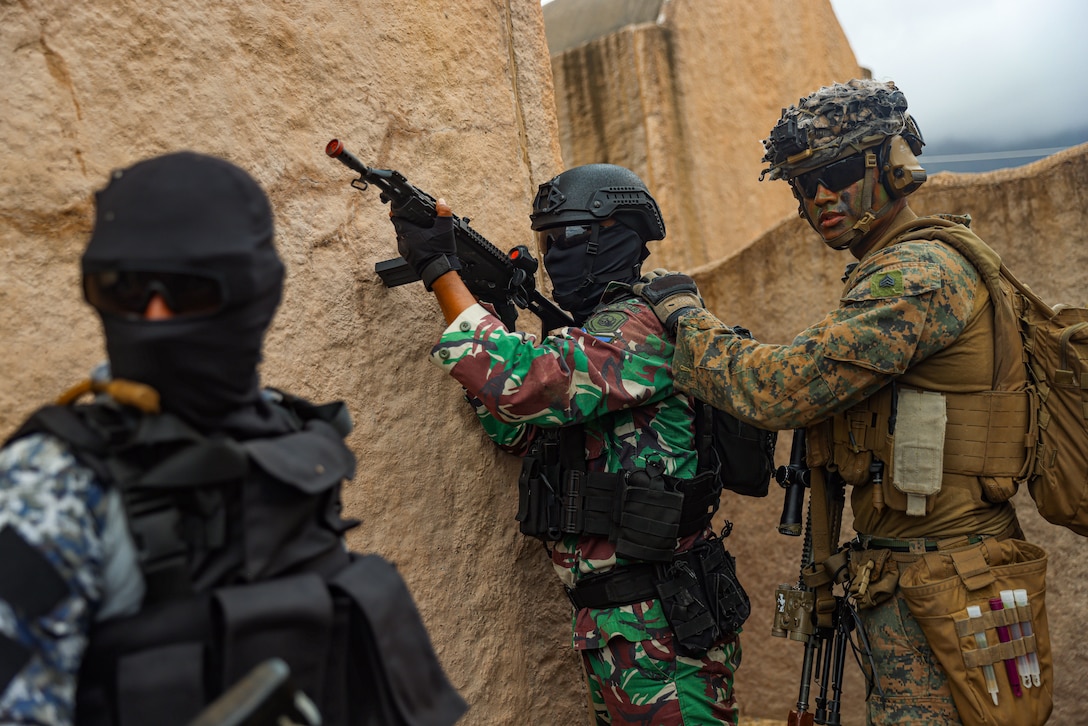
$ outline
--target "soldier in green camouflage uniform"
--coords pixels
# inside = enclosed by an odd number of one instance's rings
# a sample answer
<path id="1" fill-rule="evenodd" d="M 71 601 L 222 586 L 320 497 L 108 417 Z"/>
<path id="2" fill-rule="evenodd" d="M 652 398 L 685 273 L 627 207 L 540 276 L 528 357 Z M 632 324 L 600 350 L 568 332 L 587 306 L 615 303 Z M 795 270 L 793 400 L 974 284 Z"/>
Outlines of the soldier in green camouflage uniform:
<path id="1" fill-rule="evenodd" d="M 937 392 L 976 392 L 989 390 L 994 369 L 992 304 L 975 268 L 949 246 L 927 237 L 927 230 L 948 221 L 916 216 L 905 200 L 926 178 L 916 158 L 923 141 L 895 84 L 856 80 L 823 88 L 788 108 L 764 144 L 769 177 L 790 182 L 802 215 L 830 248 L 850 251 L 857 261 L 849 265 L 839 306 L 786 345 L 762 344 L 740 337 L 710 313 L 694 306 L 679 316 L 674 363 L 675 385 L 755 425 L 776 429 L 808 429 L 809 465 L 834 464 L 851 488 L 857 548 L 875 549 L 879 544 L 899 554 L 912 544 L 932 549 L 934 540 L 962 536 L 1009 536 L 1018 532 L 1015 511 L 1007 499 L 1016 488 L 1006 481 L 944 471 L 940 491 L 926 500 L 922 516 L 910 516 L 872 472 L 880 470 L 882 451 L 865 443 L 863 435 L 833 451 L 814 452 L 814 443 L 837 422 L 881 397 L 910 387 Z M 875 663 L 875 677 L 880 689 L 868 698 L 870 724 L 960 724 L 946 677 L 900 594 L 890 596 L 860 611 Z M 867 458 L 852 472 L 846 460 L 850 447 Z"/>
<path id="2" fill-rule="evenodd" d="M 670 365 L 674 347 L 648 302 L 635 293 L 648 240 L 665 236 L 657 207 L 636 174 L 619 167 L 600 164 L 570 170 L 540 188 L 533 229 L 543 229 L 541 206 L 548 195 L 568 196 L 575 207 L 591 192 L 615 185 L 641 189 L 642 207 L 604 207 L 604 215 L 580 225 L 568 220 L 541 232 L 541 248 L 558 303 L 572 314 L 578 327 L 561 328 L 542 338 L 509 330 L 471 295 L 457 274 L 446 274 L 459 266 L 448 222 L 450 211 L 440 199 L 435 229 L 422 229 L 394 216 L 400 251 L 437 296 L 449 325 L 432 351 L 432 360 L 461 383 L 487 434 L 505 451 L 524 456 L 543 430 L 584 425 L 584 462 L 587 472 L 628 473 L 660 465 L 665 476 L 689 480 L 696 472 L 692 401 L 673 387 Z M 678 654 L 672 630 L 656 594 L 607 606 L 574 608 L 572 645 L 582 656 L 597 724 L 735 724 L 738 717 L 733 694 L 734 673 L 741 659 L 737 633 L 723 634 L 699 654 Z M 617 544 L 605 537 L 569 534 L 549 543 L 554 568 L 573 599 L 579 584 L 641 563 L 617 553 Z M 685 551 L 712 534 L 704 521 L 699 530 L 673 540 L 677 552 Z"/>

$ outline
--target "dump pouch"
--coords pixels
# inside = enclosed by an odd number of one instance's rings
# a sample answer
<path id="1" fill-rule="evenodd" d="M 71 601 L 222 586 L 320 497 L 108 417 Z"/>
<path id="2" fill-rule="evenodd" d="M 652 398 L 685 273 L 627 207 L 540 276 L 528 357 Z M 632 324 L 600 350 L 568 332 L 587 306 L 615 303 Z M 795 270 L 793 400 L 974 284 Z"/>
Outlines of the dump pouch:
<path id="1" fill-rule="evenodd" d="M 1052 711 L 1053 676 L 1045 598 L 1046 553 L 1039 547 L 1021 540 L 986 538 L 982 543 L 959 549 L 926 553 L 901 570 L 900 589 L 911 613 L 921 627 L 930 646 L 947 675 L 952 694 L 964 726 L 995 726 L 1013 723 L 1023 726 L 1043 725 Z M 1038 661 L 1040 684 L 1022 688 L 1022 696 L 1014 696 L 1004 661 L 1021 655 Z M 1026 589 L 1028 606 L 991 611 L 989 600 L 1000 597 L 1001 591 Z M 1019 622 L 1023 637 L 1003 642 L 996 628 Z M 993 704 L 986 682 L 986 666 L 992 667 L 998 685 L 997 705 Z M 983 617 L 970 618 L 968 608 L 977 605 Z M 985 646 L 981 646 L 976 634 L 985 635 Z"/>
<path id="2" fill-rule="evenodd" d="M 725 549 L 721 539 L 714 537 L 699 542 L 690 550 L 678 555 L 664 571 L 664 580 L 658 583 L 657 589 L 667 621 L 675 634 L 674 641 L 678 654 L 689 657 L 700 657 L 716 642 L 725 637 L 738 632 L 750 613 L 749 598 L 736 577 L 735 560 Z"/>

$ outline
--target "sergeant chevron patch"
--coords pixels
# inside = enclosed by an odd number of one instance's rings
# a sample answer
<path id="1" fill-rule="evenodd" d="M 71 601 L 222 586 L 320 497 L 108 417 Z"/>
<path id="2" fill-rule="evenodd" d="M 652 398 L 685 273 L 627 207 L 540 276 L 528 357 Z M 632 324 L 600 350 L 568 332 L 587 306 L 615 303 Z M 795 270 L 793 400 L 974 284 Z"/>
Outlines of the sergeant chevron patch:
<path id="1" fill-rule="evenodd" d="M 902 295 L 904 291 L 903 274 L 901 271 L 890 271 L 879 277 L 874 277 L 871 282 L 870 289 L 871 295 L 875 298 L 897 296 Z"/>

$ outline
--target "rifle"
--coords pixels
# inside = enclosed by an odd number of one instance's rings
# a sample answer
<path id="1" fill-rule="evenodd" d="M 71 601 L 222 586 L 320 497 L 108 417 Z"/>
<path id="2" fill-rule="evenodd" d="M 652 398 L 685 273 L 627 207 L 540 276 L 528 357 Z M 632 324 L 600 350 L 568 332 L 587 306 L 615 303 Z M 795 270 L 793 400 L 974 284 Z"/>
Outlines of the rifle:
<path id="1" fill-rule="evenodd" d="M 477 299 L 491 304 L 506 327 L 514 331 L 518 313 L 515 306 L 529 310 L 538 316 L 545 331 L 574 325 L 573 319 L 537 290 L 535 276 L 538 264 L 525 245 L 515 246 L 507 256 L 468 225 L 471 220 L 453 215 L 453 224 L 456 252 L 463 266 L 459 273 L 469 290 Z M 325 153 L 361 175 L 350 183 L 352 187 L 364 191 L 372 184 L 380 188 L 380 201 L 390 204 L 392 214 L 426 228 L 433 226 L 436 213 L 436 199 L 411 184 L 398 171 L 368 167 L 344 147 L 339 140 L 333 139 L 326 146 Z M 390 288 L 421 280 L 416 273 L 401 256 L 376 263 L 375 269 L 385 286 Z"/>
<path id="2" fill-rule="evenodd" d="M 296 689 L 291 683 L 289 666 L 280 658 L 271 658 L 261 663 L 209 705 L 191 722 L 188 726 L 320 726 L 323 721 L 314 703 L 301 691 Z"/>
<path id="3" fill-rule="evenodd" d="M 811 511 L 805 524 L 800 573 L 796 587 L 788 583 L 780 585 L 776 591 L 776 607 L 772 636 L 785 637 L 804 643 L 805 647 L 800 686 L 796 705 L 788 717 L 787 726 L 811 726 L 814 722 L 814 714 L 809 708 L 812 674 L 814 664 L 819 669 L 819 661 L 826 662 L 827 641 L 826 634 L 816 628 L 814 620 L 815 598 L 813 590 L 805 585 L 803 574 L 806 567 L 811 564 L 813 558 L 810 522 Z M 805 437 L 803 429 L 794 429 L 789 465 L 778 467 L 774 477 L 785 490 L 783 509 L 778 530 L 782 535 L 799 536 L 802 531 L 801 515 L 804 502 L 804 493 L 810 482 L 809 472 L 805 460 Z"/>
<path id="4" fill-rule="evenodd" d="M 811 586 L 805 576 L 813 576 L 821 572 L 821 568 L 834 563 L 835 571 L 830 573 L 830 587 L 842 583 L 847 574 L 845 557 L 836 556 L 817 566 L 812 530 L 812 498 L 805 519 L 800 573 L 796 586 L 781 584 L 776 592 L 776 610 L 772 635 L 804 642 L 805 648 L 798 699 L 795 707 L 788 715 L 787 726 L 840 725 L 841 694 L 846 651 L 856 627 L 856 613 L 846 596 L 834 596 L 834 607 L 829 620 L 817 618 L 817 587 Z M 778 529 L 781 534 L 796 536 L 801 534 L 801 518 L 805 489 L 811 487 L 811 473 L 805 460 L 805 437 L 803 428 L 794 431 L 789 465 L 777 468 L 775 477 L 785 490 L 783 510 Z M 814 671 L 819 690 L 815 700 L 815 711 L 808 709 Z M 864 641 L 864 632 L 858 629 L 858 637 Z M 867 641 L 861 650 L 869 654 Z M 821 489 L 820 496 L 828 496 Z"/>

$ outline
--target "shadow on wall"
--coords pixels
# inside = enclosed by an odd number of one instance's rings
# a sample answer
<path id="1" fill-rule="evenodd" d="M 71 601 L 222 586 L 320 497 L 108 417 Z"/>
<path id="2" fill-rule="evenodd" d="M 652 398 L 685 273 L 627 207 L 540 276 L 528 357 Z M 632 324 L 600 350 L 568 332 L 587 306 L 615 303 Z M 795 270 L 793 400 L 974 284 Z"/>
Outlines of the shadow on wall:
<path id="1" fill-rule="evenodd" d="M 920 214 L 944 212 L 972 214 L 972 228 L 999 253 L 1012 271 L 1050 303 L 1088 304 L 1083 272 L 1088 269 L 1088 147 L 1087 143 L 1024 167 L 972 175 L 938 174 L 911 197 L 911 207 Z M 837 305 L 843 268 L 853 257 L 827 249 L 801 217 L 785 220 L 738 254 L 695 270 L 694 276 L 710 310 L 728 324 L 742 324 L 763 342 L 785 343 Z M 803 648 L 799 644 L 770 636 L 774 590 L 777 584 L 796 581 L 801 547 L 800 540 L 780 536 L 776 529 L 783 501 L 775 487 L 766 499 L 747 499 L 726 493 L 721 513 L 737 525 L 728 545 L 737 558 L 739 574 L 752 599 L 753 613 L 744 630 L 744 666 L 738 671 L 737 690 L 746 716 L 784 719 L 796 700 Z M 1048 551 L 1051 564 L 1048 582 L 1048 614 L 1055 661 L 1054 710 L 1051 723 L 1082 723 L 1078 696 L 1088 678 L 1088 652 L 1076 646 L 1088 608 L 1088 570 L 1083 538 L 1041 520 L 1025 490 L 1014 499 L 1027 537 Z M 863 723 L 864 686 L 857 668 L 849 665 L 843 700 L 843 723 Z M 779 437 L 779 464 L 788 461 L 789 431 Z M 843 515 L 848 528 L 850 513 Z"/>

